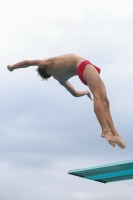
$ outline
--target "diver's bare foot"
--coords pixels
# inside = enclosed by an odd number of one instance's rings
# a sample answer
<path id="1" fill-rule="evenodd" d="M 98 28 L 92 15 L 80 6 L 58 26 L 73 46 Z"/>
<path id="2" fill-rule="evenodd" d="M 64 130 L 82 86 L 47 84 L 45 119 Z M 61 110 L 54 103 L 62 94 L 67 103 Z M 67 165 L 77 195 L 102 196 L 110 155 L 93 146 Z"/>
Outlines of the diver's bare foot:
<path id="1" fill-rule="evenodd" d="M 109 131 L 105 131 L 103 132 L 102 132 L 101 136 L 102 138 L 106 138 L 106 139 L 109 143 L 110 144 L 114 147 L 115 147 L 115 140 L 111 132 Z"/>
<path id="2" fill-rule="evenodd" d="M 114 136 L 115 142 L 120 148 L 124 149 L 125 147 L 125 143 L 122 139 L 119 134 Z"/>

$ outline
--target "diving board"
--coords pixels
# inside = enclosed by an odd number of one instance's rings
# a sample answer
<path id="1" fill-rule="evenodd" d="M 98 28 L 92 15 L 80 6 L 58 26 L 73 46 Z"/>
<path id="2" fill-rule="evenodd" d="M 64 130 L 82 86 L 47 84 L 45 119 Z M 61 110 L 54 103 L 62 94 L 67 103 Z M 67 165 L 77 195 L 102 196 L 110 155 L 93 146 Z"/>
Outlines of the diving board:
<path id="1" fill-rule="evenodd" d="M 68 174 L 77 176 L 99 182 L 104 183 L 119 181 L 133 179 L 133 159 L 131 160 L 124 161 L 120 162 L 112 163 L 109 164 L 96 166 L 87 168 L 72 170 L 68 171 Z"/>

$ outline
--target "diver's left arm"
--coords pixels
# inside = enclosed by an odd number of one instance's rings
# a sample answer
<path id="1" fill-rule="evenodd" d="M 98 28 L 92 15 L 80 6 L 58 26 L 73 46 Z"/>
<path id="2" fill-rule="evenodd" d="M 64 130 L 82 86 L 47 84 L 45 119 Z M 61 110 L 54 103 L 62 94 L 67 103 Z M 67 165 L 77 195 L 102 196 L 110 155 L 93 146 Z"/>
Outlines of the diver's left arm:
<path id="1" fill-rule="evenodd" d="M 91 95 L 89 91 L 90 90 L 79 91 L 75 90 L 75 89 L 71 84 L 69 81 L 64 82 L 60 81 L 58 82 L 63 86 L 75 97 L 80 97 L 86 95 L 92 100 Z"/>

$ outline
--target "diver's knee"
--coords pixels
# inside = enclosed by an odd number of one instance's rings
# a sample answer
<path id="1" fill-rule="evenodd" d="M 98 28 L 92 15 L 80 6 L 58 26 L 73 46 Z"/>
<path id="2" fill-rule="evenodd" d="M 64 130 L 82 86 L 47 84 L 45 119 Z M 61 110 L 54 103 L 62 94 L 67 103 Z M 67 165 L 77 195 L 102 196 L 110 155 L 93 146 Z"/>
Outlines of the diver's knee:
<path id="1" fill-rule="evenodd" d="M 104 105 L 109 108 L 110 106 L 110 105 L 109 101 L 107 97 L 103 97 Z"/>

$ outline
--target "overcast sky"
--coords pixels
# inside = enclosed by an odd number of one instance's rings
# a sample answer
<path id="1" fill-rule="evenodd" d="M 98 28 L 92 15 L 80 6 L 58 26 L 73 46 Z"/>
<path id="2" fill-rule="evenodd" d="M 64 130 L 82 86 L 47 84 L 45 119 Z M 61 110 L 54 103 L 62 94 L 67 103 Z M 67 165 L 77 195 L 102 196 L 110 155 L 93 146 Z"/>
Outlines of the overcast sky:
<path id="1" fill-rule="evenodd" d="M 0 200 L 77 200 L 120 200 L 133 200 L 133 180 L 103 184 L 73 176 L 66 174 L 70 170 L 81 168 L 85 168 L 97 165 L 126 160 L 133 159 L 133 111 L 132 109 L 133 95 L 133 11 L 132 0 L 48 0 L 25 0 L 21 1 L 13 0 L 5 0 L 1 2 L 0 11 L 0 89 L 1 93 L 0 114 Z M 114 148 L 108 144 L 106 140 L 100 137 L 101 129 L 96 119 L 93 109 L 93 102 L 86 97 L 75 98 L 64 89 L 58 82 L 51 78 L 47 81 L 42 81 L 35 71 L 36 67 L 16 70 L 11 73 L 7 70 L 6 66 L 26 59 L 41 59 L 66 53 L 74 53 L 89 60 L 97 66 L 101 68 L 101 77 L 105 83 L 111 107 L 111 111 L 116 128 L 122 137 L 126 142 L 126 148 L 123 150 L 118 147 Z M 70 81 L 77 90 L 84 90 L 88 88 L 81 83 L 78 77 L 74 77 Z"/>

